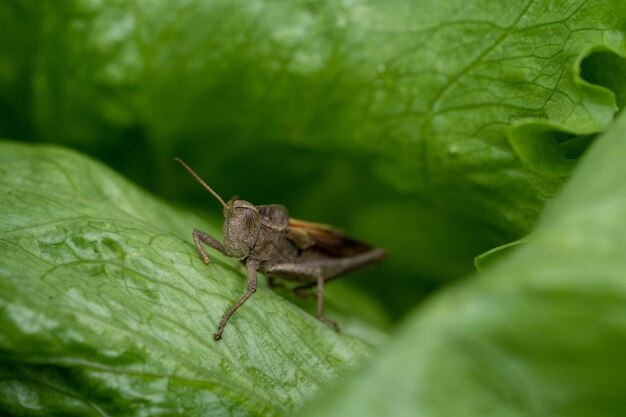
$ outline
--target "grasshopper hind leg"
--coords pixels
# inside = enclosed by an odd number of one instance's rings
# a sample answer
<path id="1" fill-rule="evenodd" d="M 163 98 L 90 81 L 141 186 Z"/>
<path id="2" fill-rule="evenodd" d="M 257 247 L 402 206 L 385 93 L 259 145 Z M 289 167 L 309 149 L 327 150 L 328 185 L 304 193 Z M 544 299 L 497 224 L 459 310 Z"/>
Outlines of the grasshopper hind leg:
<path id="1" fill-rule="evenodd" d="M 267 269 L 266 273 L 270 275 L 281 276 L 287 278 L 297 278 L 301 280 L 310 280 L 314 281 L 296 288 L 307 289 L 317 285 L 317 318 L 321 321 L 330 325 L 335 331 L 339 331 L 339 327 L 336 322 L 324 316 L 324 277 L 319 267 L 313 264 L 297 264 L 276 264 Z"/>

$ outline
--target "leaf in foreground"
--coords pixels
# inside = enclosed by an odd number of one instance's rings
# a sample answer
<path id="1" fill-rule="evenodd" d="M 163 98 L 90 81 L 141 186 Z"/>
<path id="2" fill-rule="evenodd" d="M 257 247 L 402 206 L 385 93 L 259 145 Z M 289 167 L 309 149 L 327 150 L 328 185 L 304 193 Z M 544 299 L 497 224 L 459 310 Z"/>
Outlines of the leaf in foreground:
<path id="1" fill-rule="evenodd" d="M 329 397 L 312 405 L 303 416 L 501 416 L 621 416 L 626 408 L 626 360 L 626 229 L 626 165 L 622 162 L 626 151 L 626 114 L 622 116 L 610 131 L 601 137 L 546 215 L 536 233 L 506 260 L 489 268 L 487 272 L 441 294 L 415 313 L 399 335 L 371 366 L 333 391 Z"/>
<path id="2" fill-rule="evenodd" d="M 56 147 L 20 145 L 6 141 L 0 145 L 0 383 L 0 415 L 210 415 L 285 415 L 342 372 L 369 354 L 371 347 L 346 333 L 337 334 L 316 319 L 270 291 L 261 289 L 230 323 L 220 344 L 212 341 L 211 334 L 226 308 L 243 293 L 245 278 L 231 267 L 233 260 L 213 255 L 214 262 L 206 268 L 190 241 L 190 230 L 199 226 L 217 236 L 216 230 L 188 213 L 167 206 L 103 166 L 79 154 Z M 354 332 L 364 337 L 380 338 L 380 332 L 362 325 Z"/>

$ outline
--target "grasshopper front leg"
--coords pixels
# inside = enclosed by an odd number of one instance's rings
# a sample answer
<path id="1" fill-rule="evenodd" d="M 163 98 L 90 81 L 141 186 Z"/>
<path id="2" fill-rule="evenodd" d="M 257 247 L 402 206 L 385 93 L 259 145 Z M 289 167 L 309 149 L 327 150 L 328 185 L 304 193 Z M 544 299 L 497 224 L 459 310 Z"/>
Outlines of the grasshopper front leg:
<path id="1" fill-rule="evenodd" d="M 221 252 L 221 253 L 225 253 L 224 246 L 218 241 L 206 233 L 198 229 L 194 229 L 192 233 L 193 238 L 196 246 L 202 258 L 204 263 L 208 265 L 210 261 L 208 256 L 202 245 L 204 243 Z"/>
<path id="2" fill-rule="evenodd" d="M 246 265 L 247 267 L 247 291 L 242 298 L 233 305 L 224 315 L 218 327 L 217 331 L 214 335 L 214 340 L 219 341 L 222 337 L 224 329 L 228 321 L 237 310 L 240 307 L 256 292 L 257 286 L 257 275 L 258 263 L 253 261 L 248 261 Z"/>

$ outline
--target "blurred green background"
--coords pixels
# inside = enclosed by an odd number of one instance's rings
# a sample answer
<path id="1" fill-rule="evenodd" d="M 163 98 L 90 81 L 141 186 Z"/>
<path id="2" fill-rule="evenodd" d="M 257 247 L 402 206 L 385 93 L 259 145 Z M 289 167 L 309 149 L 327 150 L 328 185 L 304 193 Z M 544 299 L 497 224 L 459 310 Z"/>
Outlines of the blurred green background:
<path id="1" fill-rule="evenodd" d="M 524 168 L 508 144 L 505 130 L 512 120 L 528 117 L 557 117 L 548 107 L 540 112 L 528 108 L 480 106 L 481 77 L 507 79 L 505 88 L 490 80 L 488 96 L 510 97 L 513 90 L 524 100 L 525 84 L 512 82 L 534 78 L 533 70 L 510 72 L 476 65 L 476 79 L 450 81 L 449 74 L 468 65 L 485 44 L 500 35 L 496 28 L 442 26 L 437 32 L 426 29 L 449 18 L 449 11 L 461 3 L 452 0 L 446 7 L 419 10 L 415 3 L 399 1 L 386 4 L 338 2 L 163 1 L 0 0 L 0 138 L 67 145 L 97 158 L 170 203 L 192 207 L 217 224 L 221 219 L 220 207 L 172 158 L 181 157 L 225 198 L 237 195 L 256 204 L 280 203 L 288 207 L 294 217 L 331 224 L 359 238 L 388 249 L 390 256 L 385 265 L 350 276 L 350 282 L 375 295 L 395 319 L 437 287 L 474 272 L 473 257 L 495 246 L 514 240 L 529 232 L 545 202 L 560 186 L 562 178 L 543 178 Z M 505 25 L 516 17 L 500 8 L 488 17 Z M 567 54 L 547 59 L 554 66 L 570 65 L 576 56 Z M 579 52 L 581 40 L 572 35 L 562 47 Z M 572 89 L 573 80 L 549 77 L 546 82 Z M 467 16 L 484 14 L 484 7 L 468 5 L 463 11 Z M 504 42 L 489 52 L 497 57 L 512 49 Z M 396 28 L 416 31 L 410 38 L 393 35 Z M 535 93 L 552 101 L 545 90 Z M 542 9 L 528 11 L 542 17 Z"/>

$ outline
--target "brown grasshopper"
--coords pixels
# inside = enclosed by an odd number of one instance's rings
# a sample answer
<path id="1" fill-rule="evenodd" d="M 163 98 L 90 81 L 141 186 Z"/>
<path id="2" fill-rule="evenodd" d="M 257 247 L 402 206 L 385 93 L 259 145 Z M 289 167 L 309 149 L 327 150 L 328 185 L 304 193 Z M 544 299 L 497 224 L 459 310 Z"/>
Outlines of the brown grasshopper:
<path id="1" fill-rule="evenodd" d="M 318 319 L 331 325 L 335 330 L 339 330 L 337 323 L 325 317 L 323 313 L 324 289 L 325 282 L 347 272 L 382 261 L 387 253 L 383 250 L 355 240 L 328 226 L 290 218 L 286 208 L 281 205 L 270 205 L 256 206 L 246 201 L 233 198 L 227 203 L 214 191 L 181 159 L 174 158 L 223 205 L 225 221 L 223 227 L 223 243 L 195 228 L 192 234 L 196 246 L 205 264 L 209 264 L 209 258 L 202 245 L 204 243 L 226 255 L 237 258 L 247 269 L 247 291 L 224 315 L 214 335 L 216 341 L 220 340 L 227 322 L 235 312 L 240 307 L 250 298 L 257 288 L 257 271 L 264 273 L 268 278 L 271 286 L 274 278 L 300 282 L 302 284 L 294 289 L 295 293 L 317 286 L 317 315 Z"/>

